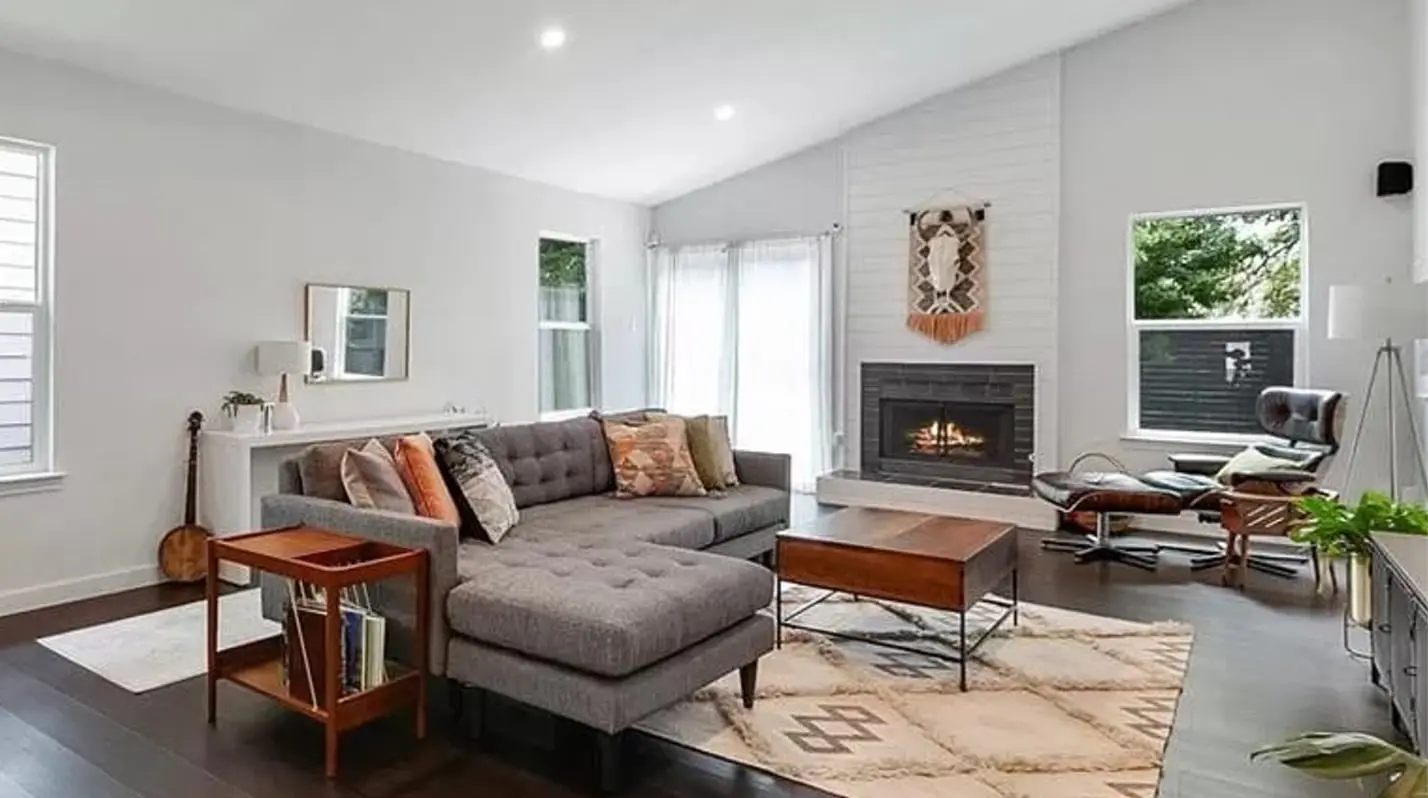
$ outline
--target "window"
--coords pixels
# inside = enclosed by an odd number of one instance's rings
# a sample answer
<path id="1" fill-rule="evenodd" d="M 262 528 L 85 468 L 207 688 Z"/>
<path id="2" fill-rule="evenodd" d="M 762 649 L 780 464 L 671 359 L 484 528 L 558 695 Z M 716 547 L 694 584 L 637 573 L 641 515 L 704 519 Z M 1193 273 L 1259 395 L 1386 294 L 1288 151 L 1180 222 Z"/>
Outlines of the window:
<path id="1" fill-rule="evenodd" d="M 1133 279 L 1132 283 L 1130 424 L 1133 435 L 1171 432 L 1207 437 L 1263 434 L 1254 414 L 1257 397 L 1265 387 L 1296 384 L 1305 340 L 1303 299 L 1305 280 L 1303 209 L 1297 205 L 1140 217 L 1132 221 Z"/>
<path id="2" fill-rule="evenodd" d="M 0 138 L 0 478 L 51 471 L 49 308 L 50 295 L 52 148 Z"/>
<path id="3" fill-rule="evenodd" d="M 595 408 L 595 352 L 593 336 L 590 282 L 591 242 L 545 235 L 539 242 L 540 285 L 539 290 L 539 410 L 543 418 L 573 415 Z"/>
<path id="4" fill-rule="evenodd" d="M 348 376 L 382 378 L 386 375 L 388 312 L 389 291 L 354 288 L 344 290 L 346 297 L 344 321 L 344 341 L 341 373 Z"/>

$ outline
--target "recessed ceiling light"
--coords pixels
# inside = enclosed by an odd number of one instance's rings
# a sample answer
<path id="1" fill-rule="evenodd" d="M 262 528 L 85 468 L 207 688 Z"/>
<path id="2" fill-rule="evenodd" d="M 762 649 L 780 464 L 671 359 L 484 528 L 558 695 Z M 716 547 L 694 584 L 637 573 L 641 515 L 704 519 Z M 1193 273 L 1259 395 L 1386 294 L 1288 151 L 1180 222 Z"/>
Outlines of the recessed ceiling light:
<path id="1" fill-rule="evenodd" d="M 540 45 L 543 49 L 550 50 L 554 50 L 559 49 L 565 45 L 567 39 L 567 35 L 564 29 L 557 27 L 552 27 L 544 30 L 540 33 L 539 40 Z"/>
<path id="2" fill-rule="evenodd" d="M 736 114 L 736 110 L 732 105 L 724 104 L 715 108 L 713 113 L 715 119 L 722 122 L 731 120 Z"/>

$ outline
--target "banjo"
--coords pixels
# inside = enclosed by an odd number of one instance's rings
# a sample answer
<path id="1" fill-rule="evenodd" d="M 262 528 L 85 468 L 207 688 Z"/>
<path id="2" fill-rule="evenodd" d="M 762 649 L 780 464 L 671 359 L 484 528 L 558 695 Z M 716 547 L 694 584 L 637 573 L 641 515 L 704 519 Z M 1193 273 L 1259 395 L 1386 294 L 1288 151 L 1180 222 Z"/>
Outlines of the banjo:
<path id="1" fill-rule="evenodd" d="M 197 523 L 197 471 L 198 437 L 204 419 L 200 412 L 194 410 L 188 417 L 189 448 L 187 466 L 185 507 L 183 523 L 169 530 L 162 539 L 158 552 L 160 569 L 166 578 L 177 582 L 190 583 L 202 580 L 206 577 L 206 542 L 210 535 L 208 530 Z"/>

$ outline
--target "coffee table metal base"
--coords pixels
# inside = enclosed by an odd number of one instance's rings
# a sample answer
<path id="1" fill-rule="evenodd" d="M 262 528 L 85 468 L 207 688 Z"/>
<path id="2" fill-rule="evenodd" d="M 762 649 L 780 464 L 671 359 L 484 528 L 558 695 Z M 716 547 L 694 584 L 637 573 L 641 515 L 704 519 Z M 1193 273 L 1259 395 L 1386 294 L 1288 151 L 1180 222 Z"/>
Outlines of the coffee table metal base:
<path id="1" fill-rule="evenodd" d="M 956 663 L 959 665 L 959 687 L 962 692 L 967 692 L 967 660 L 1010 618 L 1014 627 L 1019 624 L 1018 573 L 1014 568 L 1010 574 L 1011 592 L 1010 600 L 988 594 L 964 611 L 946 610 L 930 607 L 925 608 L 953 613 L 958 617 L 958 643 L 954 653 L 943 653 L 883 639 L 793 622 L 801 615 L 837 595 L 844 594 L 860 600 L 857 595 L 839 590 L 829 590 L 817 598 L 805 603 L 786 616 L 783 612 L 782 588 L 785 580 L 779 578 L 776 583 L 776 644 L 781 649 L 784 628 L 799 630 L 830 637 L 868 644 Z M 1003 609 L 1000 615 L 968 646 L 966 612 L 979 604 L 986 604 Z M 931 640 L 949 645 L 945 640 L 929 636 Z"/>

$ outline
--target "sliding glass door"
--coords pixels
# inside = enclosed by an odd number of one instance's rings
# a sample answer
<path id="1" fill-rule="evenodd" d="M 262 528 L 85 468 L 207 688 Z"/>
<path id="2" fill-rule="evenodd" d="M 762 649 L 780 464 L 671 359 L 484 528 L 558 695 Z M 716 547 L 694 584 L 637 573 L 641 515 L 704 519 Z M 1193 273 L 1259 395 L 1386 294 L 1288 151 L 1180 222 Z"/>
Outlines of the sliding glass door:
<path id="1" fill-rule="evenodd" d="M 791 454 L 795 490 L 812 491 L 816 477 L 830 468 L 832 368 L 831 345 L 831 246 L 827 237 L 659 249 L 654 264 L 654 366 L 652 378 L 657 403 L 678 414 L 728 414 L 736 448 Z"/>

